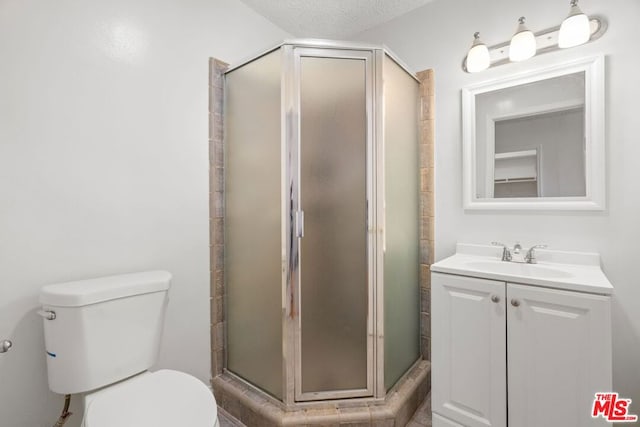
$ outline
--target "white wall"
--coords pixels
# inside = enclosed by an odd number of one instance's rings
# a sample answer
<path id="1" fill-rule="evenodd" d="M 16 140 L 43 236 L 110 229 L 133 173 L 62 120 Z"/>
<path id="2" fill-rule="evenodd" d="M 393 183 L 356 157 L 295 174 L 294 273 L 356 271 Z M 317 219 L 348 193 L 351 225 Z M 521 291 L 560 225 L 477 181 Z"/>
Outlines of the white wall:
<path id="1" fill-rule="evenodd" d="M 596 251 L 601 253 L 604 270 L 616 288 L 613 310 L 614 389 L 624 396 L 633 399 L 634 413 L 640 413 L 640 283 L 638 271 L 638 245 L 640 241 L 640 122 L 637 117 L 640 88 L 637 77 L 640 66 L 637 44 L 637 23 L 640 18 L 640 4 L 637 0 L 581 1 L 580 6 L 588 13 L 602 16 L 609 22 L 609 30 L 601 39 L 588 45 L 539 56 L 523 63 L 506 65 L 474 75 L 465 74 L 461 69 L 461 62 L 472 41 L 474 31 L 480 31 L 485 42 L 495 44 L 508 40 L 515 29 L 517 18 L 524 14 L 531 29 L 538 30 L 558 25 L 568 12 L 568 1 L 546 0 L 531 1 L 519 0 L 478 1 L 474 0 L 439 0 L 356 37 L 361 40 L 386 44 L 414 70 L 435 68 L 436 95 L 436 258 L 440 259 L 453 254 L 456 241 L 485 243 L 495 240 L 510 242 L 521 240 L 523 244 L 546 243 L 557 249 Z M 603 213 L 549 213 L 465 212 L 462 207 L 461 106 L 460 91 L 463 86 L 524 70 L 596 53 L 606 53 L 607 167 L 608 210 Z"/>
<path id="2" fill-rule="evenodd" d="M 159 366 L 184 370 L 207 382 L 210 376 L 208 190 L 208 59 L 211 55 L 232 63 L 290 36 L 236 0 L 135 0 L 84 1 L 0 0 L 0 339 L 12 338 L 15 349 L 0 357 L 0 424 L 9 427 L 53 426 L 63 400 L 48 391 L 41 321 L 35 314 L 39 289 L 46 283 L 151 269 L 165 269 L 175 274 Z"/>

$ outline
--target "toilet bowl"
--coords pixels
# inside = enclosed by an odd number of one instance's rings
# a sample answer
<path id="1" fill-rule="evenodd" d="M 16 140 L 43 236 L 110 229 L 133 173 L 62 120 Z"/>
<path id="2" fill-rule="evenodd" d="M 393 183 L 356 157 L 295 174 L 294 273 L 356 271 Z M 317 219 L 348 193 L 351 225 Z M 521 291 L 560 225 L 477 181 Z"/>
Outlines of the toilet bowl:
<path id="1" fill-rule="evenodd" d="M 83 427 L 218 427 L 217 406 L 212 391 L 200 380 L 188 374 L 167 369 L 150 372 L 149 368 L 157 362 L 171 278 L 171 274 L 163 270 L 48 285 L 43 287 L 40 297 L 42 309 L 39 313 L 44 319 L 45 347 L 49 388 L 59 394 L 84 394 L 84 410 Z"/>
<path id="2" fill-rule="evenodd" d="M 146 372 L 112 386 L 86 395 L 84 399 L 84 416 L 82 427 L 166 427 L 187 426 L 218 427 L 216 402 L 210 390 L 199 380 L 187 374 L 171 370 L 160 370 L 152 373 Z"/>

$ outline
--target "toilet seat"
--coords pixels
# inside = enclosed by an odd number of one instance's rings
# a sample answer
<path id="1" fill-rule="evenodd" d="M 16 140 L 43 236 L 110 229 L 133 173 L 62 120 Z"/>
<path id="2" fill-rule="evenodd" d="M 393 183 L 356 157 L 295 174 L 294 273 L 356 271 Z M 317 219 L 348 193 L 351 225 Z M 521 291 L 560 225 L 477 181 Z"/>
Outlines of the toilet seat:
<path id="1" fill-rule="evenodd" d="M 187 374 L 171 370 L 161 370 L 153 373 L 144 373 L 123 382 L 88 395 L 85 399 L 84 427 L 173 427 L 177 426 L 210 427 L 217 425 L 217 407 L 212 392 L 199 380 Z"/>

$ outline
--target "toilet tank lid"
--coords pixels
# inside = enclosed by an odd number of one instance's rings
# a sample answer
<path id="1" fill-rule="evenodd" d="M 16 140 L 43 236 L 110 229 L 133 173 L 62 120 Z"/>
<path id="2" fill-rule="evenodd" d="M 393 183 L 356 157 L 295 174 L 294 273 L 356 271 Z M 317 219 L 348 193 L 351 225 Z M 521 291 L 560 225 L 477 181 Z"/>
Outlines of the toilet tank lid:
<path id="1" fill-rule="evenodd" d="M 83 280 L 47 285 L 42 288 L 40 296 L 40 303 L 44 305 L 63 307 L 78 307 L 130 296 L 162 291 L 169 289 L 172 276 L 168 271 L 150 271 L 137 273 L 119 275 Z"/>

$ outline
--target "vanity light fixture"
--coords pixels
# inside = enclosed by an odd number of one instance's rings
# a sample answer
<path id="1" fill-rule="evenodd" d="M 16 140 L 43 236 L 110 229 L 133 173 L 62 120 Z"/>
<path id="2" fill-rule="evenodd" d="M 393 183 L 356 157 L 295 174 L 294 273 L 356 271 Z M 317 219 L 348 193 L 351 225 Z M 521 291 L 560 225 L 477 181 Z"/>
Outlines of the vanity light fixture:
<path id="1" fill-rule="evenodd" d="M 490 64 L 490 57 L 488 49 L 486 45 L 480 40 L 479 35 L 479 31 L 474 34 L 474 40 L 472 45 L 468 53 L 466 60 L 466 65 L 467 71 L 471 73 L 478 72 L 484 70 L 488 68 Z"/>
<path id="2" fill-rule="evenodd" d="M 562 22 L 559 33 L 558 46 L 561 48 L 567 48 L 577 46 L 588 42 L 591 35 L 591 31 L 588 17 L 580 9 L 577 4 L 579 0 L 571 0 L 570 7 L 570 11 L 568 17 Z"/>
<path id="3" fill-rule="evenodd" d="M 525 16 L 519 18 L 516 31 L 511 40 L 509 48 L 509 59 L 514 62 L 522 61 L 530 58 L 534 56 L 536 52 L 536 40 L 534 34 L 525 25 Z"/>
<path id="4" fill-rule="evenodd" d="M 547 29 L 533 33 L 524 24 L 524 17 L 520 18 L 516 32 L 510 41 L 488 47 L 479 40 L 479 33 L 474 33 L 474 41 L 462 64 L 463 71 L 470 73 L 474 73 L 493 67 L 511 62 L 523 61 L 533 56 L 587 43 L 599 39 L 606 31 L 607 27 L 605 21 L 598 17 L 590 17 L 583 13 L 577 5 L 578 0 L 571 0 L 569 14 L 560 26 Z"/>

